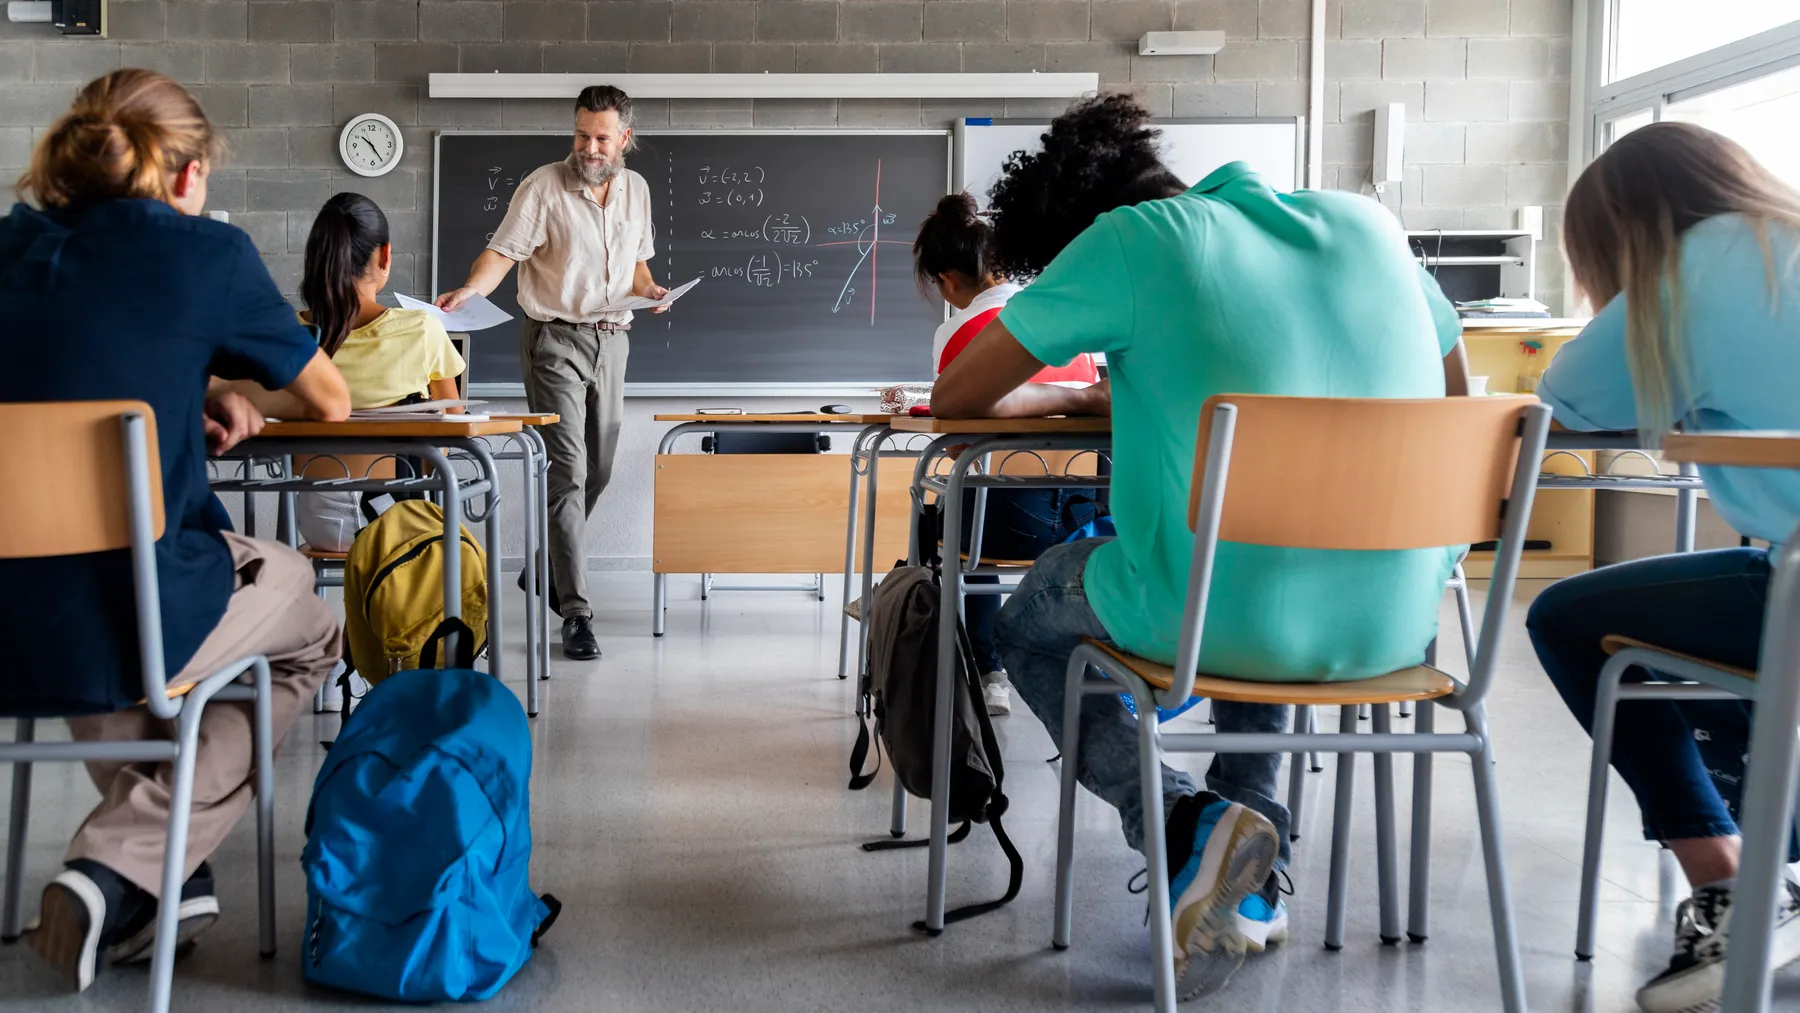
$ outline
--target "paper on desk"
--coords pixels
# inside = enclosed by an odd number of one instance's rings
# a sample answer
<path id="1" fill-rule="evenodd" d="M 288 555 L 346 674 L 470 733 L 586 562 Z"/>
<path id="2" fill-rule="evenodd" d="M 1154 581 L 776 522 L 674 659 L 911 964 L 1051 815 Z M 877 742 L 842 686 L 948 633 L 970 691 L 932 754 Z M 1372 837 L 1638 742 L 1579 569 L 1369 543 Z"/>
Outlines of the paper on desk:
<path id="1" fill-rule="evenodd" d="M 363 419 L 378 419 L 384 416 L 418 414 L 436 411 L 441 414 L 444 409 L 455 407 L 465 408 L 488 403 L 484 400 L 439 399 L 422 402 L 403 403 L 379 407 L 353 410 L 349 417 Z"/>
<path id="2" fill-rule="evenodd" d="M 432 303 L 397 293 L 396 297 L 402 308 L 424 310 L 438 319 L 449 332 L 471 332 L 494 327 L 513 318 L 480 294 L 470 296 L 455 312 L 446 312 Z"/>
<path id="3" fill-rule="evenodd" d="M 651 299 L 646 297 L 632 296 L 608 307 L 609 310 L 648 310 L 670 305 L 699 283 L 700 276 L 676 288 L 669 290 L 662 299 Z"/>

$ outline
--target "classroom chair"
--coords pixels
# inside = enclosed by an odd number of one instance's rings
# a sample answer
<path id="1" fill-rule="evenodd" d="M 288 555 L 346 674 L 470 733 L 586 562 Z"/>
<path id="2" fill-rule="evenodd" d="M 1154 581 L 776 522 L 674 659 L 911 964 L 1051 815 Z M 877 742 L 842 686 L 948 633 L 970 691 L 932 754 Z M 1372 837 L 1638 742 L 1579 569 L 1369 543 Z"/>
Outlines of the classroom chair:
<path id="1" fill-rule="evenodd" d="M 35 558 L 129 549 L 132 567 L 144 704 L 154 715 L 174 724 L 175 739 L 134 742 L 35 742 L 35 719 L 18 716 L 16 742 L 0 744 L 0 761 L 14 764 L 2 934 L 9 943 L 20 937 L 20 910 L 32 763 L 86 760 L 173 763 L 175 770 L 161 896 L 180 896 L 195 775 L 195 754 L 203 709 L 212 700 L 250 702 L 253 712 L 261 954 L 269 956 L 275 952 L 273 834 L 273 742 L 267 658 L 259 655 L 242 658 L 190 685 L 169 688 L 164 667 L 155 543 L 166 528 L 154 414 L 148 405 L 134 400 L 0 405 L 0 426 L 18 438 L 0 463 L 0 482 L 9 492 L 0 499 L 0 558 Z M 162 904 L 150 972 L 150 1011 L 169 1011 L 179 904 Z"/>
<path id="2" fill-rule="evenodd" d="M 1758 695 L 1757 673 L 1677 652 L 1619 635 L 1608 635 L 1601 643 L 1609 657 L 1599 676 L 1593 729 L 1588 801 L 1580 893 L 1576 949 L 1577 958 L 1586 962 L 1594 956 L 1601 857 L 1609 784 L 1609 771 L 1618 705 L 1623 700 L 1701 700 L 1742 699 L 1755 703 Z M 1648 682 L 1623 682 L 1625 673 L 1639 667 L 1655 676 Z"/>
<path id="3" fill-rule="evenodd" d="M 1176 1001 L 1160 768 L 1164 752 L 1330 752 L 1338 755 L 1326 936 L 1327 949 L 1342 948 L 1355 752 L 1374 752 L 1381 935 L 1385 943 L 1400 941 L 1391 753 L 1416 753 L 1410 932 L 1417 942 L 1427 934 L 1431 755 L 1439 751 L 1470 754 L 1504 1008 L 1510 1013 L 1525 1009 L 1525 994 L 1503 854 L 1492 744 L 1485 705 L 1511 600 L 1550 413 L 1531 396 L 1405 400 L 1301 398 L 1226 394 L 1209 398 L 1201 412 L 1189 519 L 1196 535 L 1175 667 L 1163 666 L 1089 640 L 1072 653 L 1068 667 L 1053 943 L 1059 950 L 1071 944 L 1074 813 L 1082 695 L 1132 693 L 1137 707 L 1148 876 L 1155 1009 L 1173 1013 Z M 1499 545 L 1475 657 L 1466 683 L 1426 664 L 1357 682 L 1260 683 L 1196 674 L 1216 547 L 1224 541 L 1318 549 L 1400 550 L 1497 540 Z M 1197 695 L 1231 701 L 1340 708 L 1338 733 L 1162 733 L 1154 710 Z M 1412 734 L 1393 734 L 1388 705 L 1404 700 L 1419 706 Z M 1467 730 L 1460 734 L 1433 732 L 1435 705 L 1463 712 Z M 1374 732 L 1358 733 L 1357 708 L 1372 705 Z M 1114 680 L 1088 678 L 1090 666 Z"/>

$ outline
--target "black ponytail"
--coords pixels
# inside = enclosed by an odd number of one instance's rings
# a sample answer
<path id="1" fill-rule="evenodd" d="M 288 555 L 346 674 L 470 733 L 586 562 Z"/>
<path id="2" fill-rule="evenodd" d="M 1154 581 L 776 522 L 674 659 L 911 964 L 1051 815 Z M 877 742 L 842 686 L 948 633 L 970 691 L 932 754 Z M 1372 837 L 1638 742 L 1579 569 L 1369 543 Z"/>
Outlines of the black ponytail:
<path id="1" fill-rule="evenodd" d="M 913 246 L 916 277 L 922 289 L 938 284 L 940 274 L 956 273 L 967 277 L 971 284 L 978 286 L 993 272 L 991 249 L 992 230 L 978 213 L 975 198 L 965 191 L 944 196 L 923 223 Z"/>
<path id="2" fill-rule="evenodd" d="M 362 277 L 376 251 L 390 242 L 389 224 L 384 214 L 372 200 L 357 193 L 338 193 L 329 199 L 316 217 L 306 243 L 300 294 L 318 330 L 320 344 L 327 355 L 335 355 L 349 334 L 362 307 L 355 283 Z"/>

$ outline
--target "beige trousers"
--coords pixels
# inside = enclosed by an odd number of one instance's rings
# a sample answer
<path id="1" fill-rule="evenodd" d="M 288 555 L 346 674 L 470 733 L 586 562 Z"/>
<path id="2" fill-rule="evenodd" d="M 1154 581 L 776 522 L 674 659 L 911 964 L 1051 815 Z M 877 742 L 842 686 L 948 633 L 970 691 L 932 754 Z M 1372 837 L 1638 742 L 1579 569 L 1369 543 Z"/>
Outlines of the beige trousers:
<path id="1" fill-rule="evenodd" d="M 552 464 L 547 478 L 548 492 L 550 578 L 561 617 L 592 616 L 586 581 L 586 527 L 601 494 L 609 482 L 624 414 L 624 386 L 630 339 L 626 331 L 601 331 L 597 325 L 538 321 L 527 318 L 522 325 L 522 357 L 528 404 L 532 411 L 558 413 L 561 421 L 539 429 Z"/>
<path id="2" fill-rule="evenodd" d="M 246 655 L 265 654 L 270 661 L 272 726 L 278 744 L 340 657 L 340 629 L 328 606 L 314 594 L 312 568 L 305 558 L 281 544 L 226 533 L 239 583 L 219 623 L 181 672 L 168 680 L 172 688 L 196 682 Z M 161 870 L 173 782 L 172 763 L 89 762 L 86 769 L 103 797 L 72 840 L 66 858 L 96 860 L 153 895 L 160 895 Z M 199 730 L 194 789 L 184 879 L 215 851 L 252 802 L 253 766 L 252 716 L 249 703 L 213 702 L 205 706 Z M 76 741 L 172 739 L 174 726 L 139 708 L 67 720 Z"/>

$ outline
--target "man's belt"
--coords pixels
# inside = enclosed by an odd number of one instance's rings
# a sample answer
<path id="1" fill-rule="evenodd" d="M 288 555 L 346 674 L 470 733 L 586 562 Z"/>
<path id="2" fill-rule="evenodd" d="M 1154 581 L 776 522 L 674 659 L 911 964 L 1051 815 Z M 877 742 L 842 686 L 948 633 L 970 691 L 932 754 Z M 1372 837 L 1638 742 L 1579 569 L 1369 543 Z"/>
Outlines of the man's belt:
<path id="1" fill-rule="evenodd" d="M 592 328 L 598 332 L 628 332 L 632 326 L 628 323 L 623 323 L 607 321 L 584 323 L 553 318 L 552 323 L 575 328 Z"/>

